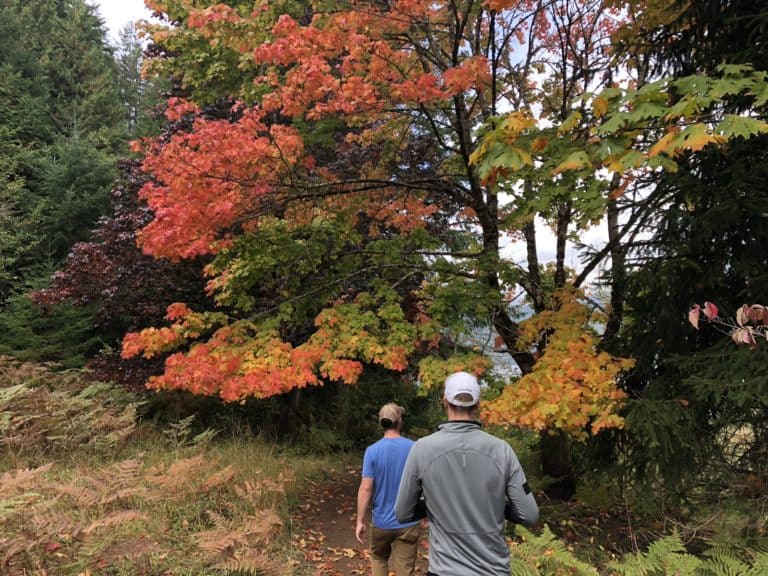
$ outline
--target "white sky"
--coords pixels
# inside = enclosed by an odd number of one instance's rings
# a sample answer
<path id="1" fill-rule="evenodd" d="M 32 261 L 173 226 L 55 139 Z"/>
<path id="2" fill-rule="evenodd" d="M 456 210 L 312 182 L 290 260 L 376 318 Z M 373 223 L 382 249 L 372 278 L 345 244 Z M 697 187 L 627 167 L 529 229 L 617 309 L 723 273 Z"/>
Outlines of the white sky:
<path id="1" fill-rule="evenodd" d="M 143 0 L 87 0 L 89 4 L 98 8 L 100 14 L 104 20 L 109 32 L 110 39 L 114 43 L 118 37 L 118 33 L 126 23 L 149 18 L 151 13 L 144 5 Z"/>

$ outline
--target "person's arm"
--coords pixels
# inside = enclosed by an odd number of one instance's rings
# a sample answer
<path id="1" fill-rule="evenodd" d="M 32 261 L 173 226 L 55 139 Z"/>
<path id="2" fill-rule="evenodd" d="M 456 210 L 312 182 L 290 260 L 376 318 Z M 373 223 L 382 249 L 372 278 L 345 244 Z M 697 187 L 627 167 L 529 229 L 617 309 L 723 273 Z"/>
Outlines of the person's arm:
<path id="1" fill-rule="evenodd" d="M 508 501 L 505 508 L 505 518 L 511 522 L 528 526 L 535 524 L 539 518 L 539 510 L 522 468 L 515 454 L 510 448 L 508 476 L 507 480 L 506 493 Z"/>
<path id="2" fill-rule="evenodd" d="M 421 480 L 419 476 L 417 450 L 416 445 L 411 449 L 408 455 L 401 479 L 395 504 L 395 515 L 399 523 L 408 523 L 422 518 L 424 514 L 422 510 L 421 515 L 418 505 L 422 493 Z"/>
<path id="3" fill-rule="evenodd" d="M 374 478 L 363 477 L 358 490 L 357 501 L 357 517 L 355 534 L 357 539 L 361 544 L 365 544 L 364 539 L 366 529 L 365 520 L 368 508 L 370 504 L 373 492 Z"/>

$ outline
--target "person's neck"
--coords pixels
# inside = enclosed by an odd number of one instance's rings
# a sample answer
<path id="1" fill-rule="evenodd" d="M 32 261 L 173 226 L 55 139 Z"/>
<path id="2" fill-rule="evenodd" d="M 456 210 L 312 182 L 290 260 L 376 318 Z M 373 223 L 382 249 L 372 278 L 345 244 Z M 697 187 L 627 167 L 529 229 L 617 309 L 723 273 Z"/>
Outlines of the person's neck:
<path id="1" fill-rule="evenodd" d="M 399 438 L 401 435 L 399 431 L 400 430 L 393 429 L 389 429 L 384 432 L 384 438 Z"/>
<path id="2" fill-rule="evenodd" d="M 475 411 L 469 411 L 457 410 L 453 408 L 449 406 L 446 412 L 447 419 L 450 423 L 452 421 L 473 422 L 477 421 L 477 419 Z"/>

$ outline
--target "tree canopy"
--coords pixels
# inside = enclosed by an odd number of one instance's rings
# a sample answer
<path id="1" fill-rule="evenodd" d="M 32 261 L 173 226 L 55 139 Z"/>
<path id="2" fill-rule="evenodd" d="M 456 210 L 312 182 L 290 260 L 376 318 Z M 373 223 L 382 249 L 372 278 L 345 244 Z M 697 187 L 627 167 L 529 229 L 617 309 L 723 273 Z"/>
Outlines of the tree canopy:
<path id="1" fill-rule="evenodd" d="M 490 365 L 466 341 L 478 327 L 492 328 L 524 374 L 545 373 L 556 389 L 542 387 L 542 380 L 508 389 L 493 409 L 499 422 L 516 423 L 511 394 L 548 405 L 535 426 L 576 432 L 620 425 L 617 374 L 632 364 L 600 350 L 600 339 L 592 334 L 589 298 L 575 290 L 608 255 L 622 268 L 622 238 L 656 206 L 646 194 L 629 222 L 619 223 L 618 201 L 642 175 L 678 170 L 679 155 L 767 131 L 762 119 L 719 112 L 722 101 L 746 97 L 759 107 L 764 99 L 765 75 L 746 67 L 724 66 L 711 75 L 654 81 L 611 53 L 611 38 L 632 21 L 631 14 L 596 2 L 478 1 L 429 2 L 404 0 L 383 5 L 375 2 L 328 3 L 204 3 L 193 8 L 183 2 L 156 1 L 149 4 L 175 26 L 148 25 L 156 55 L 148 68 L 170 75 L 182 88 L 165 113 L 171 123 L 188 118 L 191 126 L 166 138 L 137 142 L 149 180 L 140 191 L 155 216 L 138 234 L 144 253 L 173 260 L 210 256 L 207 287 L 220 309 L 196 312 L 181 302 L 168 308 L 169 326 L 128 334 L 122 354 L 151 356 L 182 348 L 168 357 L 165 374 L 151 380 L 150 386 L 216 394 L 228 400 L 267 396 L 330 380 L 354 382 L 367 363 L 410 374 L 428 386 L 436 369 L 433 357 L 413 373 L 419 359 L 437 348 L 447 365 L 483 372 Z M 609 242 L 575 275 L 565 268 L 566 241 L 607 217 Z M 542 219 L 555 229 L 556 255 L 551 282 L 538 262 L 537 231 Z M 521 287 L 539 318 L 521 327 L 513 304 Z M 506 239 L 524 239 L 528 256 L 525 264 L 504 257 Z M 622 320 L 621 290 L 615 290 L 606 324 L 614 336 Z M 207 118 L 200 107 L 223 98 L 231 105 L 228 117 Z M 568 374 L 558 374 L 557 350 L 571 359 L 583 355 L 584 365 Z M 601 420 L 593 406 L 610 398 L 614 401 Z M 603 374 L 609 364 L 617 367 L 597 385 L 591 371 Z M 570 408 L 560 400 L 570 395 L 577 401 Z"/>

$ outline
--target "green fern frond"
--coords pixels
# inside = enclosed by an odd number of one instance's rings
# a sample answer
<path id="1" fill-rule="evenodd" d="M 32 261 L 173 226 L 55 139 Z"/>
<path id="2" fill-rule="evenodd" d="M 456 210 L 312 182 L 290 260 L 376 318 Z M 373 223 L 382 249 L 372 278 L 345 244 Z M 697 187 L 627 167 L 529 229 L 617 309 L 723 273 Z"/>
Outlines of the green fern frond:
<path id="1" fill-rule="evenodd" d="M 746 574 L 746 576 L 762 576 L 768 574 L 768 553 L 762 552 L 757 553 L 750 569 Z"/>
<path id="2" fill-rule="evenodd" d="M 609 563 L 608 567 L 616 574 L 623 576 L 665 576 L 669 574 L 676 574 L 680 576 L 699 576 L 698 571 L 702 563 L 700 559 L 688 554 L 678 534 L 674 534 L 663 538 L 651 544 L 647 552 L 626 556 L 621 561 Z"/>
<path id="3" fill-rule="evenodd" d="M 524 561 L 513 556 L 510 561 L 510 572 L 511 576 L 540 576 L 539 570 L 525 563 Z"/>
<path id="4" fill-rule="evenodd" d="M 517 531 L 524 541 L 513 545 L 511 552 L 514 561 L 511 564 L 512 573 L 521 576 L 547 576 L 553 574 L 563 573 L 575 576 L 598 576 L 597 570 L 589 565 L 577 559 L 573 552 L 566 547 L 565 543 L 554 535 L 546 524 L 540 535 L 536 535 L 522 527 L 516 527 Z"/>
<path id="5" fill-rule="evenodd" d="M 261 551 L 250 550 L 219 563 L 215 566 L 229 576 L 287 576 L 292 573 L 291 568 L 285 562 L 280 559 Z"/>

